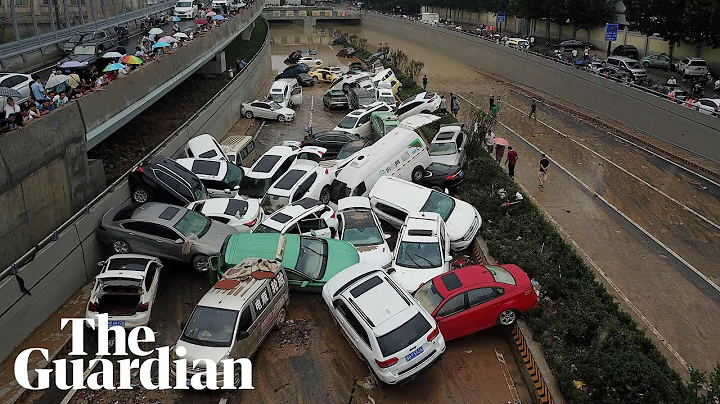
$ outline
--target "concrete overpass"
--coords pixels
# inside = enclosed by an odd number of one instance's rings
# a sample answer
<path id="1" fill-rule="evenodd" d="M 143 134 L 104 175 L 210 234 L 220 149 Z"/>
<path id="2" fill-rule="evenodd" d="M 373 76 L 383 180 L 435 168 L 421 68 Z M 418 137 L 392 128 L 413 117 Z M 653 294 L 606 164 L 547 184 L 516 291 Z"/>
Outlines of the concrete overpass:
<path id="1" fill-rule="evenodd" d="M 356 21 L 360 24 L 361 14 L 359 10 L 338 9 L 334 9 L 326 7 L 296 6 L 278 6 L 276 7 L 270 6 L 265 8 L 263 14 L 268 21 L 288 21 L 297 22 L 305 26 L 315 26 L 318 20 L 341 21 Z"/>

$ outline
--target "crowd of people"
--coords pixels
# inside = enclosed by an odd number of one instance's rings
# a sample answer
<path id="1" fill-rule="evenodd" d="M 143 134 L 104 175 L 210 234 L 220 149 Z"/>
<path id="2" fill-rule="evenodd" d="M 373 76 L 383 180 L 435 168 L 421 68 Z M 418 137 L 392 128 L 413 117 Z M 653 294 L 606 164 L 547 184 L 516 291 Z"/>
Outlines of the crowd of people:
<path id="1" fill-rule="evenodd" d="M 31 74 L 30 97 L 22 102 L 11 97 L 7 98 L 3 113 L 0 117 L 0 134 L 13 130 L 20 129 L 30 122 L 66 105 L 70 102 L 95 91 L 103 91 L 104 87 L 116 80 L 124 77 L 147 63 L 160 58 L 164 55 L 173 53 L 173 50 L 219 26 L 227 19 L 240 13 L 244 10 L 223 10 L 223 19 L 214 19 L 207 17 L 212 9 L 201 9 L 194 29 L 188 33 L 183 33 L 177 23 L 173 23 L 172 31 L 152 34 L 148 28 L 137 42 L 134 53 L 128 53 L 122 45 L 116 49 L 123 57 L 99 60 L 108 61 L 107 66 L 118 64 L 117 68 L 110 71 L 101 71 L 96 64 L 79 68 L 55 68 L 43 85 L 40 75 Z M 168 36 L 176 39 L 166 47 L 153 47 L 162 38 Z M 129 54 L 138 58 L 143 62 L 126 63 L 121 60 Z M 48 88 L 47 83 L 56 83 L 55 76 L 66 75 L 67 79 Z M 246 5 L 250 5 L 254 1 L 246 1 Z M 180 33 L 184 35 L 174 36 Z"/>

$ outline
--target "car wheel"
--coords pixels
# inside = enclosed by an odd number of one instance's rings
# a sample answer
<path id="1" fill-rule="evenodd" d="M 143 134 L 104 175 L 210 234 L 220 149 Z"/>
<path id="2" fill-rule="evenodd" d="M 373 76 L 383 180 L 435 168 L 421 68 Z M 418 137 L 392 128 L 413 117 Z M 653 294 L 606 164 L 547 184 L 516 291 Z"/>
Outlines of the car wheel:
<path id="1" fill-rule="evenodd" d="M 502 311 L 498 319 L 498 323 L 503 326 L 510 326 L 514 324 L 516 322 L 517 318 L 517 314 L 515 310 L 511 309 L 507 309 L 507 310 Z"/>
<path id="2" fill-rule="evenodd" d="M 327 205 L 329 203 L 330 199 L 330 192 L 329 187 L 325 186 L 321 191 L 319 197 L 320 202 Z"/>
<path id="3" fill-rule="evenodd" d="M 286 316 L 286 312 L 285 308 L 282 308 L 279 312 L 277 316 L 276 324 L 275 325 L 276 329 L 281 329 L 285 322 Z"/>
<path id="4" fill-rule="evenodd" d="M 247 110 L 245 114 L 246 118 L 252 119 L 254 116 L 252 112 Z"/>
<path id="5" fill-rule="evenodd" d="M 648 62 L 643 62 L 643 67 L 646 69 L 648 69 L 650 66 Z"/>
<path id="6" fill-rule="evenodd" d="M 139 204 L 143 204 L 149 201 L 150 199 L 150 193 L 147 189 L 143 188 L 137 188 L 137 189 L 133 191 L 132 198 L 134 202 Z"/>
<path id="7" fill-rule="evenodd" d="M 277 121 L 278 120 L 280 122 L 285 122 L 285 118 L 284 115 L 278 115 Z"/>
<path id="8" fill-rule="evenodd" d="M 422 167 L 418 166 L 413 169 L 412 174 L 412 182 L 417 183 L 418 183 L 422 180 L 423 176 L 423 171 Z"/>
<path id="9" fill-rule="evenodd" d="M 208 271 L 209 267 L 209 257 L 206 255 L 202 254 L 198 254 L 193 257 L 192 261 L 192 265 L 194 269 L 198 272 L 204 272 Z"/>
<path id="10" fill-rule="evenodd" d="M 111 246 L 114 252 L 118 254 L 126 254 L 131 252 L 131 249 L 129 245 L 126 241 L 120 239 L 116 239 L 111 241 Z"/>

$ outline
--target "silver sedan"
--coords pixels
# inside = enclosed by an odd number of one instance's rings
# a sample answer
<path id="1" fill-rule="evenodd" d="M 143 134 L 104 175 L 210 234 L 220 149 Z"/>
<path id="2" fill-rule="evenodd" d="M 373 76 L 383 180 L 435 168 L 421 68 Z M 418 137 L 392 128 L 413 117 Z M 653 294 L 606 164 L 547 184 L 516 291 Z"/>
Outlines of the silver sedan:
<path id="1" fill-rule="evenodd" d="M 191 263 L 194 269 L 201 272 L 208 271 L 208 256 L 218 254 L 226 237 L 238 231 L 232 227 L 210 219 L 200 214 L 179 206 L 151 202 L 141 205 L 131 205 L 110 209 L 103 217 L 97 234 L 100 241 L 110 245 L 115 254 L 135 253 L 146 254 Z"/>

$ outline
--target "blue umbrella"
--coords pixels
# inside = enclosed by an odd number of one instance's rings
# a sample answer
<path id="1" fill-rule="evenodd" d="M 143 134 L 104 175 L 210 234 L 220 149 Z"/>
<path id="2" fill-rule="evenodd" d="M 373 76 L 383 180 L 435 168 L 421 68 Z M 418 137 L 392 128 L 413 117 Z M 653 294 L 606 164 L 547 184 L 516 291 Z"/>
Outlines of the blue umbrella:
<path id="1" fill-rule="evenodd" d="M 169 47 L 170 45 L 169 43 L 165 42 L 158 42 L 152 46 L 152 49 L 162 48 L 165 47 Z"/>
<path id="2" fill-rule="evenodd" d="M 113 64 L 109 64 L 104 70 L 103 68 L 103 72 L 117 71 L 118 70 L 123 69 L 126 67 L 121 63 L 111 63 Z"/>
<path id="3" fill-rule="evenodd" d="M 222 15 L 216 15 L 212 17 L 212 20 L 223 20 L 226 18 Z"/>
<path id="4" fill-rule="evenodd" d="M 172 18 L 171 16 L 171 21 L 176 22 L 182 21 L 180 20 L 182 19 L 176 16 L 173 16 Z"/>

